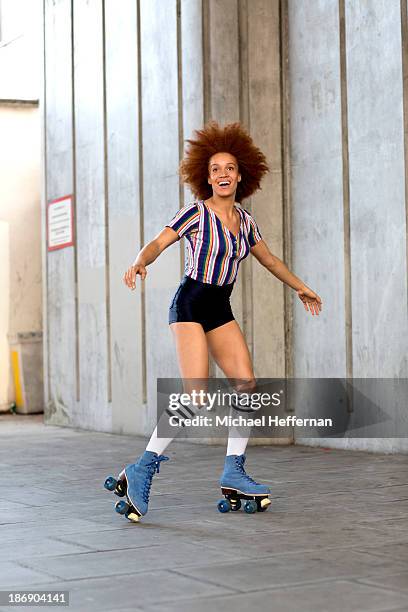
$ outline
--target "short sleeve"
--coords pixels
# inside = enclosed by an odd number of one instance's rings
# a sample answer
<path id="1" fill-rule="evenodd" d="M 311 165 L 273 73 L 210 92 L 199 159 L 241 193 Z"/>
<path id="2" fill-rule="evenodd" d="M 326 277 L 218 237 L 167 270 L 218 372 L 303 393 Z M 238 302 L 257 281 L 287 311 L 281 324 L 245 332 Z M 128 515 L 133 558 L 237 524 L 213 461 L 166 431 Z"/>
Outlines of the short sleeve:
<path id="1" fill-rule="evenodd" d="M 177 211 L 177 212 L 170 221 L 165 227 L 169 227 L 176 231 L 179 237 L 180 238 L 190 231 L 194 226 L 198 224 L 199 216 L 199 210 L 197 204 L 194 202 L 187 204 Z"/>
<path id="2" fill-rule="evenodd" d="M 262 240 L 262 236 L 260 232 L 259 228 L 254 218 L 248 212 L 249 218 L 249 223 L 248 240 L 250 247 L 251 247 L 255 246 L 258 242 Z"/>

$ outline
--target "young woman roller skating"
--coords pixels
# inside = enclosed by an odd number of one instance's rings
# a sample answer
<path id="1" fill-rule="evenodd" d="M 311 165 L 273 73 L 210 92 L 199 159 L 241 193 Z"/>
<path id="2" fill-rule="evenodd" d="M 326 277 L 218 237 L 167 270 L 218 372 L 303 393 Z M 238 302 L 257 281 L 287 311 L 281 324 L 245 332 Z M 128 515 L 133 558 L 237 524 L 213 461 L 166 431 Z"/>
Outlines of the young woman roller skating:
<path id="1" fill-rule="evenodd" d="M 237 275 L 240 262 L 250 253 L 271 273 L 296 291 L 306 310 L 317 316 L 323 305 L 320 297 L 291 272 L 280 259 L 271 253 L 254 218 L 240 203 L 259 189 L 262 177 L 269 169 L 264 155 L 254 144 L 249 135 L 240 123 L 232 123 L 222 128 L 214 121 L 209 121 L 202 130 L 196 130 L 196 140 L 188 140 L 189 146 L 180 165 L 179 174 L 197 199 L 180 208 L 170 221 L 154 239 L 141 249 L 134 262 L 125 273 L 123 280 L 130 289 L 135 290 L 137 274 L 145 281 L 147 273 L 146 268 L 169 246 L 184 236 L 187 240 L 188 252 L 184 276 L 172 300 L 169 311 L 169 324 L 175 342 L 181 379 L 209 379 L 209 352 L 228 379 L 245 381 L 245 388 L 241 385 L 238 391 L 252 390 L 256 383 L 250 355 L 244 336 L 231 310 L 230 297 Z M 121 495 L 127 494 L 128 503 L 120 502 L 118 511 L 125 513 L 129 519 L 135 521 L 148 510 L 149 493 L 154 474 L 159 471 L 160 462 L 169 459 L 162 454 L 173 438 L 158 438 L 156 426 L 145 451 L 135 463 L 127 466 L 121 474 L 118 481 L 112 479 L 107 487 Z M 267 508 L 270 489 L 249 477 L 244 470 L 245 452 L 249 437 L 249 427 L 245 433 L 238 435 L 230 430 L 223 473 L 219 482 L 226 497 L 225 505 L 219 504 L 220 511 L 240 508 L 240 498 L 248 499 L 245 509 L 250 512 Z M 177 412 L 180 419 L 192 417 L 194 409 L 181 406 Z"/>

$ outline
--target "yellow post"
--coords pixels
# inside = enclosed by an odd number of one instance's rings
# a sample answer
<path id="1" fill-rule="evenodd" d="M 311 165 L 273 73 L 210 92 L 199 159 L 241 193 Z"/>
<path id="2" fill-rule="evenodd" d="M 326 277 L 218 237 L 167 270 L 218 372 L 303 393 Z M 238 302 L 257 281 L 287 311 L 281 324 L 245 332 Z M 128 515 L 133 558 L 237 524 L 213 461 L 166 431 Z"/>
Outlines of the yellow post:
<path id="1" fill-rule="evenodd" d="M 15 350 L 11 350 L 11 358 L 13 375 L 15 387 L 16 399 L 16 407 L 24 407 L 24 399 L 22 389 L 22 385 L 20 369 L 20 365 L 19 352 Z"/>

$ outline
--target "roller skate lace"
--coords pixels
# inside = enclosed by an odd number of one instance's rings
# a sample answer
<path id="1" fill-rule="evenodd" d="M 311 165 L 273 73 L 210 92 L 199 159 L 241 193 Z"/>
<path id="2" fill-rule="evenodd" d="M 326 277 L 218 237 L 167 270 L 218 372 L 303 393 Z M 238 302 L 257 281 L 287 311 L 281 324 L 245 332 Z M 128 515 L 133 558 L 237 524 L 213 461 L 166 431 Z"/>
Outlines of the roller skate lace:
<path id="1" fill-rule="evenodd" d="M 253 484 L 259 484 L 254 480 L 247 474 L 246 473 L 244 468 L 245 458 L 244 456 L 237 456 L 236 459 L 236 464 L 240 473 L 241 473 L 243 477 Z"/>
<path id="2" fill-rule="evenodd" d="M 153 477 L 156 472 L 159 473 L 160 469 L 160 462 L 168 460 L 169 458 L 163 455 L 159 455 L 149 463 L 145 464 L 148 469 L 148 473 L 146 478 L 144 482 L 144 485 L 142 493 L 144 501 L 147 502 L 149 501 L 149 495 Z"/>

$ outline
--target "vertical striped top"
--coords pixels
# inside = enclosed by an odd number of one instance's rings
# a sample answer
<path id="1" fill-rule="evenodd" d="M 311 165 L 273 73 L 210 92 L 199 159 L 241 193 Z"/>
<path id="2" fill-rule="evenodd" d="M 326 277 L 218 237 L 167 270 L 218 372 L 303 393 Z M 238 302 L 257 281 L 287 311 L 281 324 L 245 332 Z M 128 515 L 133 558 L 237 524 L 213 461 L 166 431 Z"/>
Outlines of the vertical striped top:
<path id="1" fill-rule="evenodd" d="M 176 231 L 179 237 L 186 236 L 187 240 L 187 256 L 185 268 L 185 275 L 205 283 L 221 285 L 233 283 L 236 279 L 240 262 L 247 257 L 252 247 L 262 239 L 258 226 L 251 214 L 239 205 L 234 205 L 239 214 L 241 219 L 239 232 L 236 236 L 226 227 L 213 210 L 208 207 L 202 199 L 187 204 L 178 211 L 166 226 Z"/>

